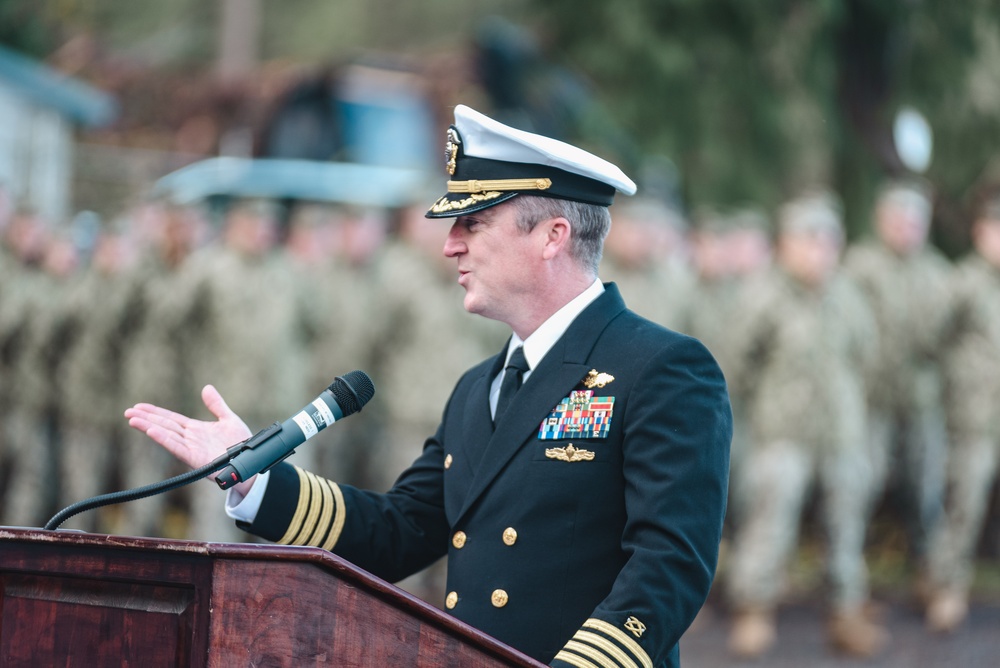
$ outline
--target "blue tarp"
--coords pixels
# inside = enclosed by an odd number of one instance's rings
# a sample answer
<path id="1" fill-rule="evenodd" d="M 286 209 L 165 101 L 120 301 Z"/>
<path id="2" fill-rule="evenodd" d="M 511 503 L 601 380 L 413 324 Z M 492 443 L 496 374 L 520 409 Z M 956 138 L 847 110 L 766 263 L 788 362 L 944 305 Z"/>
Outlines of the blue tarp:
<path id="1" fill-rule="evenodd" d="M 159 179 L 154 188 L 154 194 L 167 196 L 181 203 L 191 203 L 213 196 L 224 196 L 317 201 L 392 208 L 406 205 L 426 196 L 428 180 L 433 176 L 427 171 L 348 163 L 285 159 L 250 159 L 231 157 L 219 157 L 204 160 L 182 168 Z"/>
<path id="2" fill-rule="evenodd" d="M 104 126 L 115 120 L 118 114 L 118 106 L 115 98 L 85 83 L 62 74 L 30 58 L 0 46 L 0 81 L 41 106 L 51 108 L 79 124 L 94 127 Z"/>

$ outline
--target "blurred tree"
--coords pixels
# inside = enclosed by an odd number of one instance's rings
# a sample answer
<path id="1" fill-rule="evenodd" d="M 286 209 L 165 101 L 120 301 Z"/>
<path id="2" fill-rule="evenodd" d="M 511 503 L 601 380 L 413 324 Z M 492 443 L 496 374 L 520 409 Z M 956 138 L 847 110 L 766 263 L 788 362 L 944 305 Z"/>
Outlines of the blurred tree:
<path id="1" fill-rule="evenodd" d="M 946 209 L 965 198 L 965 191 L 984 169 L 1000 142 L 1000 41 L 997 37 L 1000 0 L 972 0 L 963 3 L 935 0 L 620 0 L 614 4 L 589 0 L 548 0 L 534 3 L 547 37 L 548 50 L 591 77 L 609 108 L 646 151 L 667 153 L 679 164 L 688 203 L 731 203 L 750 200 L 770 206 L 805 188 L 818 185 L 833 186 L 845 196 L 853 233 L 865 229 L 871 193 L 881 178 L 904 171 L 892 141 L 892 119 L 901 104 L 908 103 L 926 114 L 935 132 L 935 156 L 927 176 L 939 187 Z"/>
<path id="2" fill-rule="evenodd" d="M 20 0 L 0 0 L 0 44 L 29 55 L 41 58 L 48 54 L 57 42 L 55 27 L 55 23 L 52 19 L 52 14 L 43 3 Z"/>

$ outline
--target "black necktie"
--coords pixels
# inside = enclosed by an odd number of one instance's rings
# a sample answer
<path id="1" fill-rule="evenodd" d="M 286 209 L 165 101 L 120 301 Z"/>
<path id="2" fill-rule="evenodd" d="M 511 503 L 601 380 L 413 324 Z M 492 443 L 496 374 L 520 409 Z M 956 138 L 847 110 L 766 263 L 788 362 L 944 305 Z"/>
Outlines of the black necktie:
<path id="1" fill-rule="evenodd" d="M 523 373 L 530 369 L 523 352 L 523 347 L 519 346 L 512 353 L 504 372 L 494 418 L 494 425 L 498 422 L 510 403 L 522 383 Z"/>

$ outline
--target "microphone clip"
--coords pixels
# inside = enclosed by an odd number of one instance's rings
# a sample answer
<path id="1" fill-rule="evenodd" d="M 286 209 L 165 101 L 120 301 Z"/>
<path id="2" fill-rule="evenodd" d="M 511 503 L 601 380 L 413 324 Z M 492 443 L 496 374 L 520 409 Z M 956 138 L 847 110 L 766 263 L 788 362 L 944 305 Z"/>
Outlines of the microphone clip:
<path id="1" fill-rule="evenodd" d="M 283 426 L 280 422 L 276 421 L 269 426 L 259 431 L 247 439 L 230 447 L 227 452 L 230 461 L 244 451 L 253 449 L 264 443 L 274 435 L 282 431 Z M 230 464 L 223 469 L 214 479 L 221 489 L 226 490 L 235 485 L 244 481 L 234 466 Z M 282 460 L 293 453 L 289 452 Z M 275 461 L 271 466 L 279 462 Z"/>

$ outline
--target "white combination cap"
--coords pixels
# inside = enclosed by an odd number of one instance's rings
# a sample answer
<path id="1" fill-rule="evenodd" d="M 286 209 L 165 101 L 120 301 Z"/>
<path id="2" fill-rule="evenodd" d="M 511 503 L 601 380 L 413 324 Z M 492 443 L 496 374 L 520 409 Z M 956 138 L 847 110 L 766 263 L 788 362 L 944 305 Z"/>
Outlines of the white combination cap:
<path id="1" fill-rule="evenodd" d="M 609 206 L 617 191 L 630 196 L 636 192 L 636 184 L 615 165 L 586 151 L 561 141 L 509 127 L 463 105 L 455 107 L 455 124 L 449 128 L 445 150 L 448 192 L 433 205 L 426 215 L 432 218 L 449 218 L 481 210 L 508 200 L 521 193 Z"/>

